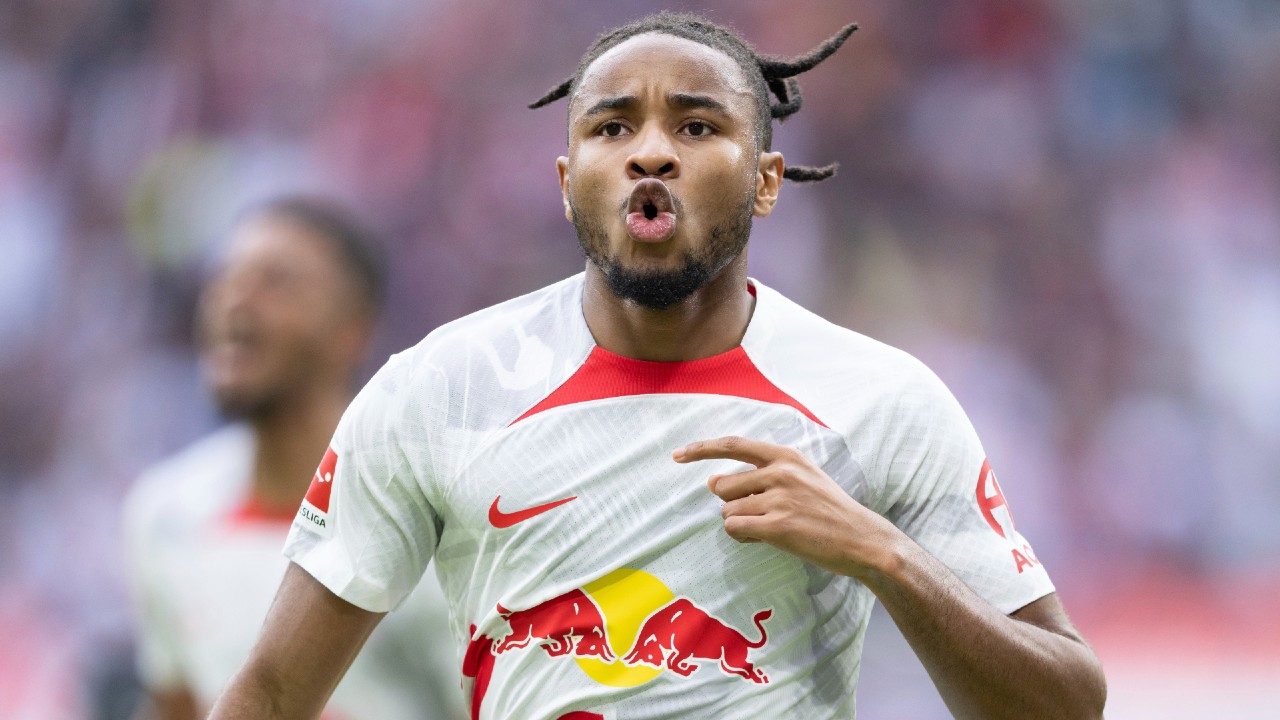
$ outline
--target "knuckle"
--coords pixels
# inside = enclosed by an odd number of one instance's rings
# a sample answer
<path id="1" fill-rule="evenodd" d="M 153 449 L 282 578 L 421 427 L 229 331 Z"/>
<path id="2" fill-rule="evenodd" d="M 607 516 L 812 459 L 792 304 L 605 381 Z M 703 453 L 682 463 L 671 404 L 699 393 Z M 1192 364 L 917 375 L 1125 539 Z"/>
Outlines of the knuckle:
<path id="1" fill-rule="evenodd" d="M 790 514 L 783 508 L 775 508 L 766 519 L 770 529 L 776 532 L 782 532 L 786 530 L 790 524 Z"/>
<path id="2" fill-rule="evenodd" d="M 782 454 L 787 464 L 795 468 L 800 468 L 805 466 L 809 463 L 807 457 L 797 449 L 793 447 L 786 447 Z"/>
<path id="3" fill-rule="evenodd" d="M 788 458 L 778 463 L 774 466 L 777 478 L 784 479 L 798 476 L 801 469 L 800 465 L 796 463 L 793 459 Z"/>

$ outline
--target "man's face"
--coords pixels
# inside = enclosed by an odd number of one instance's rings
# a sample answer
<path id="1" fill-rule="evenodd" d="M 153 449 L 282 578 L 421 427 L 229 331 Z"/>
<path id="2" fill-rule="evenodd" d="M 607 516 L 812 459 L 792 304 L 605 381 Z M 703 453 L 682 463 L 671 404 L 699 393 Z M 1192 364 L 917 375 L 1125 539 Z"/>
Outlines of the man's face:
<path id="1" fill-rule="evenodd" d="M 775 200 L 783 163 L 778 153 L 759 153 L 756 144 L 756 98 L 738 66 L 728 55 L 692 41 L 663 34 L 644 34 L 628 40 L 601 55 L 585 72 L 572 99 L 569 123 L 569 156 L 558 161 L 567 214 L 590 261 L 601 271 L 614 294 L 658 310 L 685 299 L 741 254 L 750 232 L 752 217 L 767 215 Z"/>
<path id="2" fill-rule="evenodd" d="M 333 248 L 306 225 L 287 217 L 267 214 L 251 218 L 236 230 L 225 263 L 202 297 L 200 323 L 203 370 L 220 410 L 234 417 L 254 418 L 267 414 L 317 382 L 344 382 L 353 362 L 346 338 L 360 321 L 352 280 L 343 272 Z"/>

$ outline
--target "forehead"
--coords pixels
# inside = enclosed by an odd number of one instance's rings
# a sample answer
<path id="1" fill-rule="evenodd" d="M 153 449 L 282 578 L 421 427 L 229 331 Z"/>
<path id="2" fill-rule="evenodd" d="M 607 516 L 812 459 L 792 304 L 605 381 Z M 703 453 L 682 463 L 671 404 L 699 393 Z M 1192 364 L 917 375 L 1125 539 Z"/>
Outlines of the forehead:
<path id="1" fill-rule="evenodd" d="M 575 91 L 574 104 L 589 97 L 639 95 L 647 90 L 660 89 L 669 92 L 684 92 L 753 98 L 753 89 L 736 61 L 724 52 L 685 38 L 652 31 L 633 37 L 606 51 L 588 66 Z"/>
<path id="2" fill-rule="evenodd" d="M 266 213 L 248 218 L 235 228 L 223 262 L 224 270 L 270 266 L 286 267 L 307 272 L 322 272 L 336 269 L 338 261 L 325 240 L 303 222 L 283 215 Z"/>

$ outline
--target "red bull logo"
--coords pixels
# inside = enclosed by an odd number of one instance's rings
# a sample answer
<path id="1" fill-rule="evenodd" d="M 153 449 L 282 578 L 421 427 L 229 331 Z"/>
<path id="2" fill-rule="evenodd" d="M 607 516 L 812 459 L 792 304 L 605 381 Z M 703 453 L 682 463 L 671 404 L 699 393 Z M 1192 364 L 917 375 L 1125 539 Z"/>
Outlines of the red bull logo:
<path id="1" fill-rule="evenodd" d="M 688 661 L 694 659 L 718 661 L 721 671 L 758 683 L 768 683 L 767 676 L 748 661 L 747 656 L 750 649 L 762 647 L 767 641 L 767 634 L 762 622 L 771 616 L 771 610 L 766 609 L 757 613 L 753 619 L 760 636 L 759 641 L 750 641 L 741 633 L 699 608 L 686 598 L 679 598 L 673 602 L 659 609 L 644 622 L 633 648 L 624 658 L 624 662 L 633 665 L 639 663 L 661 668 L 665 662 L 666 667 L 678 674 L 687 677 L 699 668 Z"/>
<path id="2" fill-rule="evenodd" d="M 499 604 L 496 609 L 511 626 L 511 633 L 502 639 L 492 650 L 496 654 L 525 647 L 535 640 L 552 658 L 572 652 L 579 656 L 594 656 L 611 663 L 614 657 L 607 641 L 605 622 L 597 606 L 580 590 L 573 590 L 530 609 L 512 612 Z"/>
<path id="3" fill-rule="evenodd" d="M 751 651 L 764 646 L 769 638 L 764 623 L 773 614 L 769 608 L 756 613 L 753 619 L 758 639 L 754 640 L 684 597 L 676 597 L 659 579 L 643 571 L 624 568 L 614 571 L 594 582 L 527 609 L 513 611 L 499 604 L 496 609 L 509 624 L 512 631 L 490 645 L 493 656 L 533 646 L 540 647 L 551 657 L 572 656 L 584 673 L 598 683 L 618 687 L 633 687 L 649 682 L 666 670 L 688 678 L 704 664 L 753 683 L 768 683 L 768 676 L 748 658 Z"/>

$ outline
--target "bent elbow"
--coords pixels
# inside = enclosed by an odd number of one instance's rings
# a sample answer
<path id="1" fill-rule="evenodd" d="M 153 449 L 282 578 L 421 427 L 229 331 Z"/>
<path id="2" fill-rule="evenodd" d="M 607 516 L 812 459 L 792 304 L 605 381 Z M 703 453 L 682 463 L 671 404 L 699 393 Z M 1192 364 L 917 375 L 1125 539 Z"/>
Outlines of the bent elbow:
<path id="1" fill-rule="evenodd" d="M 1107 696 L 1107 682 L 1101 662 L 1091 651 L 1081 686 L 1079 707 L 1083 710 L 1079 716 L 1083 720 L 1103 720 Z"/>

